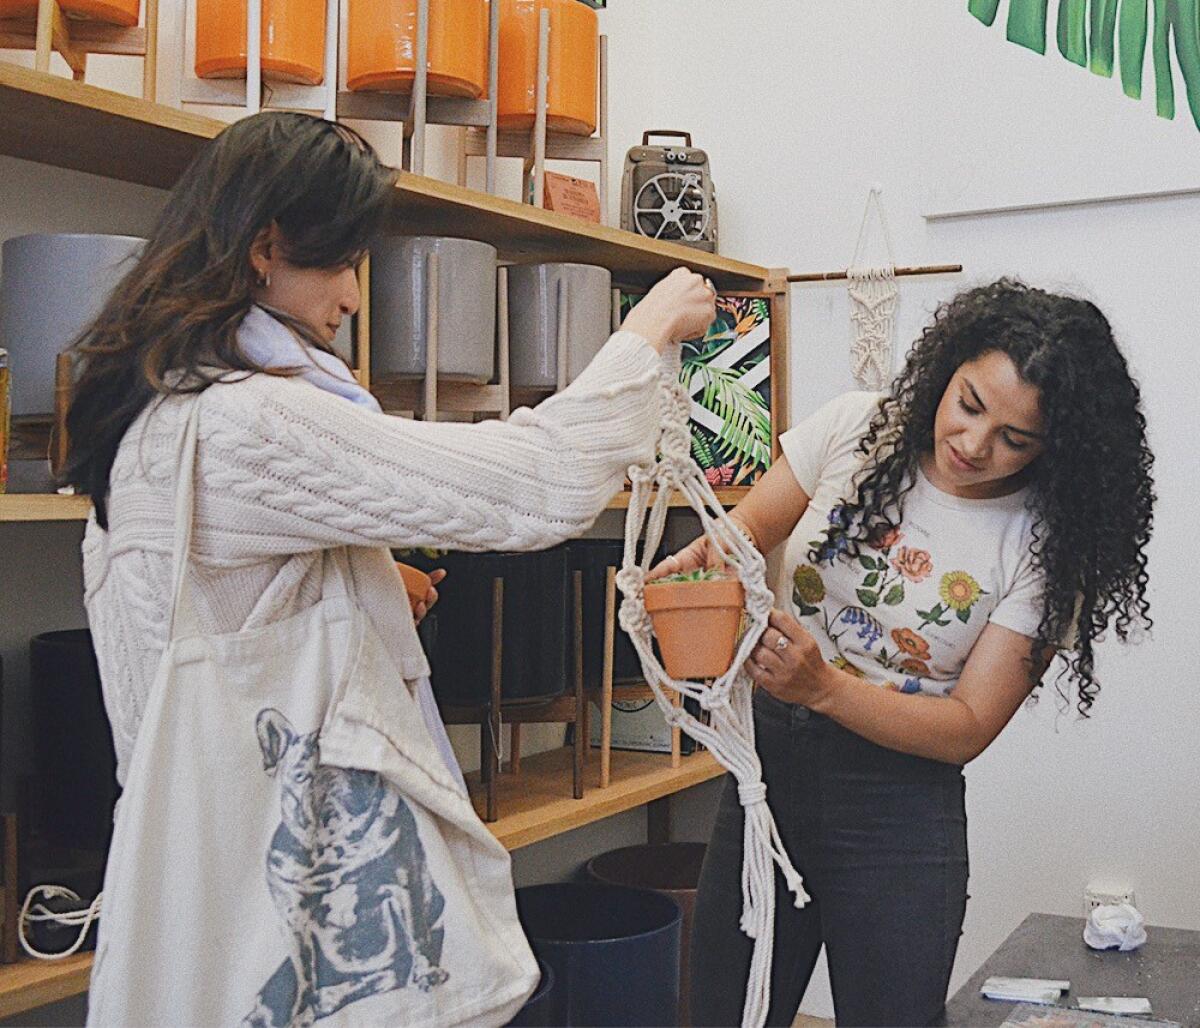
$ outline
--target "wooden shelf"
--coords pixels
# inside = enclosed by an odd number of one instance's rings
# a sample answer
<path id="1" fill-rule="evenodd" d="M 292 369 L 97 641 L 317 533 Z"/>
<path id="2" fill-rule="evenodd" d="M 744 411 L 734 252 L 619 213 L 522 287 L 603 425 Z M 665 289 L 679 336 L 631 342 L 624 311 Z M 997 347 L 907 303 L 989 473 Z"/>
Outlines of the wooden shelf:
<path id="1" fill-rule="evenodd" d="M 497 800 L 501 818 L 487 827 L 510 852 L 639 806 L 724 775 L 724 770 L 707 751 L 684 757 L 680 768 L 671 769 L 669 753 L 613 752 L 610 787 L 599 789 L 599 757 L 590 750 L 584 773 L 585 792 L 582 800 L 572 798 L 571 750 L 570 746 L 529 757 L 522 757 L 520 774 L 501 773 Z M 473 796 L 482 794 L 477 771 L 466 777 Z"/>
<path id="2" fill-rule="evenodd" d="M 224 122 L 0 61 L 0 154 L 155 187 L 170 188 L 202 145 L 225 127 Z M 644 237 L 402 171 L 398 180 L 393 226 L 397 232 L 454 235 L 486 241 L 496 246 L 503 261 L 567 260 L 608 266 L 618 284 L 645 285 L 682 263 L 710 277 L 723 290 L 786 289 L 786 282 L 767 268 Z"/>
<path id="3" fill-rule="evenodd" d="M 84 993 L 88 987 L 94 954 L 89 952 L 76 954 L 56 961 L 24 960 L 16 964 L 0 966 L 0 1018 L 11 1017 L 41 1006 Z"/>
<path id="4" fill-rule="evenodd" d="M 69 496 L 54 494 L 2 494 L 0 498 L 0 522 L 44 522 L 86 520 L 91 507 L 90 498 L 86 496 Z"/>
<path id="5" fill-rule="evenodd" d="M 750 492 L 750 487 L 739 487 L 718 488 L 714 490 L 717 500 L 726 508 L 736 506 Z M 629 508 L 632 493 L 626 489 L 619 493 L 610 500 L 607 506 L 608 510 L 625 510 Z M 669 500 L 669 507 L 674 508 L 690 507 L 689 502 L 677 493 Z"/>
<path id="6" fill-rule="evenodd" d="M 598 786 L 599 762 L 593 753 L 585 770 L 585 796 L 579 801 L 571 796 L 571 748 L 564 748 L 522 759 L 520 775 L 502 774 L 499 791 L 501 819 L 487 826 L 508 851 L 515 850 L 645 804 L 721 776 L 725 772 L 708 751 L 682 758 L 681 768 L 671 769 L 669 754 L 618 751 L 613 755 L 611 785 L 602 791 Z M 93 955 L 85 952 L 59 961 L 28 961 L 0 967 L 0 1018 L 9 1017 L 46 1004 L 84 993 L 88 987 Z M 479 788 L 478 772 L 467 776 L 473 792 Z"/>
<path id="7" fill-rule="evenodd" d="M 34 522 L 86 520 L 90 510 L 90 499 L 82 496 L 62 496 L 54 494 L 0 494 L 0 522 Z M 749 491 L 748 487 L 733 487 L 714 490 L 718 499 L 725 507 L 733 507 L 742 500 Z M 607 505 L 607 510 L 626 510 L 629 505 L 631 494 L 627 489 L 613 497 Z M 687 501 L 676 494 L 669 503 L 672 508 L 688 507 Z"/>

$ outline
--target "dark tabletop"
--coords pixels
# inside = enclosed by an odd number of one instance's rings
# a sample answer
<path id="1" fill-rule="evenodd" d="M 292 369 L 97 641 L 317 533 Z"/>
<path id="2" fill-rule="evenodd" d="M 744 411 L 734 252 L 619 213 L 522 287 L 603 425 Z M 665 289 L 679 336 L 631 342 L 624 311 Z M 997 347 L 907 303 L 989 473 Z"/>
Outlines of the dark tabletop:
<path id="1" fill-rule="evenodd" d="M 992 976 L 1068 979 L 1072 985 L 1059 1004 L 1067 1007 L 1080 996 L 1135 996 L 1150 999 L 1154 1018 L 1175 1021 L 1191 1028 L 1200 1027 L 1200 931 L 1147 926 L 1148 941 L 1134 952 L 1093 951 L 1081 940 L 1085 919 L 1031 913 L 957 992 L 947 1004 L 946 1025 L 999 1026 L 1018 1004 L 984 999 L 978 990 L 985 979 Z"/>

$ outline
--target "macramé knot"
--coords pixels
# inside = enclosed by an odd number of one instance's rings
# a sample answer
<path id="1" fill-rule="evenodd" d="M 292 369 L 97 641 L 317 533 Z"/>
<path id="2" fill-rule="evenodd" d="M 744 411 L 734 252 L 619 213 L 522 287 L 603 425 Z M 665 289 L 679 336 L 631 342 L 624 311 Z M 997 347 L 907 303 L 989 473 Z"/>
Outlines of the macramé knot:
<path id="1" fill-rule="evenodd" d="M 765 802 L 767 793 L 766 784 L 760 781 L 738 785 L 738 794 L 743 807 L 747 808 Z"/>

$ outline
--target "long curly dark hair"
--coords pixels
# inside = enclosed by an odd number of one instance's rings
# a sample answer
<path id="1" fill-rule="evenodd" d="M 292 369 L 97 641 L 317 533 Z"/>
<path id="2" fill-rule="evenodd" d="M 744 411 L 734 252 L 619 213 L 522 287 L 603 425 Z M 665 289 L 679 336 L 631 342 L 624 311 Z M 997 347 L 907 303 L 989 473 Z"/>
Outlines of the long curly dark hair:
<path id="1" fill-rule="evenodd" d="M 1067 703 L 1072 681 L 1077 688 L 1077 710 L 1086 717 L 1100 688 L 1095 676 L 1093 644 L 1111 622 L 1123 641 L 1135 626 L 1150 627 L 1146 546 L 1151 534 L 1155 493 L 1139 390 L 1103 313 L 1091 302 L 1040 290 L 1007 278 L 990 284 L 965 291 L 941 306 L 912 349 L 890 395 L 882 400 L 858 449 L 866 459 L 855 480 L 858 495 L 840 509 L 820 550 L 841 549 L 856 557 L 861 543 L 900 524 L 905 496 L 914 485 L 921 456 L 932 451 L 935 415 L 950 380 L 960 366 L 994 350 L 1008 355 L 1023 380 L 1038 389 L 1046 428 L 1044 449 L 1027 470 L 1033 516 L 1033 561 L 1045 576 L 1044 607 L 1029 661 L 1032 689 L 1039 685 L 1045 652 L 1074 637 L 1056 686 Z"/>

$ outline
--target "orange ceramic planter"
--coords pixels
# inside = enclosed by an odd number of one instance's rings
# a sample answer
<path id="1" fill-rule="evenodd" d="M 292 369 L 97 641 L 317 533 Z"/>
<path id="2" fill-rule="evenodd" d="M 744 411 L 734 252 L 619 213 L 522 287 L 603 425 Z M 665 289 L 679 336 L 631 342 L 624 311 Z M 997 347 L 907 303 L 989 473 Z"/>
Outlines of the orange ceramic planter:
<path id="1" fill-rule="evenodd" d="M 553 131 L 588 136 L 595 131 L 597 120 L 597 85 L 599 37 L 597 11 L 577 0 L 499 0 L 501 7 L 500 19 L 498 113 L 500 127 L 505 130 L 528 130 L 535 121 L 539 15 L 542 8 L 550 11 L 548 106 L 547 125 Z"/>
<path id="2" fill-rule="evenodd" d="M 351 0 L 348 11 L 347 40 L 347 87 L 353 91 L 411 91 L 415 76 L 417 44 L 417 0 Z M 478 99 L 486 88 L 488 19 L 486 0 L 430 0 L 426 89 L 432 94 Z"/>
<path id="3" fill-rule="evenodd" d="M 59 6 L 65 14 L 111 24 L 129 27 L 138 25 L 140 0 L 59 0 Z M 36 16 L 38 4 L 36 0 L 0 0 L 0 18 Z"/>
<path id="4" fill-rule="evenodd" d="M 700 679 L 717 678 L 727 671 L 733 659 L 739 637 L 744 599 L 744 589 L 738 580 L 712 580 L 708 581 L 648 583 L 645 587 L 645 605 L 652 622 L 667 673 L 674 679 Z"/>
<path id="5" fill-rule="evenodd" d="M 415 608 L 419 603 L 424 602 L 432 583 L 430 576 L 416 568 L 406 564 L 397 562 L 396 566 L 404 582 L 406 592 L 410 603 L 410 607 Z"/>
<path id="6" fill-rule="evenodd" d="M 261 64 L 264 77 L 280 81 L 319 86 L 323 79 L 326 0 L 262 0 Z M 247 0 L 196 0 L 196 76 L 203 79 L 245 77 L 247 64 Z"/>

